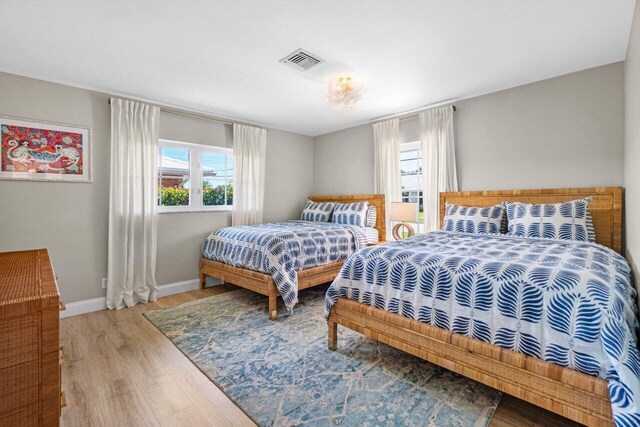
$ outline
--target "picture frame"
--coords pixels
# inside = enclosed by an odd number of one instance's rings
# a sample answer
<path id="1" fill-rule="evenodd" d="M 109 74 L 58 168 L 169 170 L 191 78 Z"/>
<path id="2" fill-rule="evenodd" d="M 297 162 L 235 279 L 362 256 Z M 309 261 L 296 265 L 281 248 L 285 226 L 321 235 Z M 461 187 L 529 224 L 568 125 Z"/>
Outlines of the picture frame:
<path id="1" fill-rule="evenodd" d="M 68 124 L 5 116 L 0 116 L 0 179 L 7 180 L 22 180 L 56 182 L 65 182 L 88 183 L 92 182 L 91 128 Z"/>

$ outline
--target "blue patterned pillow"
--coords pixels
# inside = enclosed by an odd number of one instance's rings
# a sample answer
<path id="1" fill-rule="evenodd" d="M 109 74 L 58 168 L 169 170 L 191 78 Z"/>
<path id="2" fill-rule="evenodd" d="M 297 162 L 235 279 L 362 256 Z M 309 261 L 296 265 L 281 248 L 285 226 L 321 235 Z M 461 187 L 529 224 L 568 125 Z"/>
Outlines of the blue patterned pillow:
<path id="1" fill-rule="evenodd" d="M 504 211 L 500 227 L 500 234 L 507 234 L 508 230 L 508 220 L 506 212 L 506 203 L 508 202 L 502 202 L 501 205 L 503 207 Z"/>
<path id="2" fill-rule="evenodd" d="M 371 205 L 368 208 L 366 216 L 366 224 L 365 222 L 366 227 L 375 227 L 377 219 L 377 210 L 375 206 Z"/>
<path id="3" fill-rule="evenodd" d="M 589 236 L 587 225 L 588 204 L 593 198 L 589 197 L 568 202 L 553 204 L 529 204 L 514 202 L 507 202 L 508 230 L 508 235 L 522 237 L 536 237 L 565 240 L 584 241 L 589 241 Z"/>
<path id="4" fill-rule="evenodd" d="M 331 215 L 335 207 L 336 203 L 331 202 L 323 203 L 316 203 L 308 199 L 301 215 L 301 220 L 309 221 L 322 222 L 329 222 L 331 218 Z"/>
<path id="5" fill-rule="evenodd" d="M 357 203 L 350 203 L 346 204 L 336 203 L 332 218 L 332 222 L 338 224 L 344 224 L 355 225 L 361 227 L 365 227 L 368 208 L 368 202 L 359 202 Z"/>
<path id="6" fill-rule="evenodd" d="M 503 205 L 497 205 L 489 207 L 467 207 L 446 203 L 445 208 L 445 216 L 442 230 L 452 232 L 463 232 L 479 234 L 496 234 L 500 233 L 502 220 L 504 213 L 504 209 Z"/>
<path id="7" fill-rule="evenodd" d="M 592 217 L 590 210 L 587 208 L 586 222 L 587 232 L 587 237 L 589 242 L 595 243 L 596 241 L 596 235 Z"/>

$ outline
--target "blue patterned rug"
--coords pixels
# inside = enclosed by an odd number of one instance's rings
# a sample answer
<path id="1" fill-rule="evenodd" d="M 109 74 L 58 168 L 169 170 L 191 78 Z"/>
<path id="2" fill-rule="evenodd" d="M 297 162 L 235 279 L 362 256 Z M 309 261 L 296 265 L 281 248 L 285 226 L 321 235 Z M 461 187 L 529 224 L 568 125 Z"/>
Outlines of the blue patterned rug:
<path id="1" fill-rule="evenodd" d="M 277 321 L 268 321 L 266 298 L 245 290 L 239 290 L 177 306 L 145 313 L 146 317 L 176 345 L 186 356 L 260 426 L 336 425 L 354 426 L 383 425 L 484 426 L 488 424 L 501 396 L 500 392 L 372 340 L 339 326 L 338 350 L 334 352 L 327 350 L 327 325 L 322 315 L 325 286 L 302 292 L 293 315 L 283 315 L 284 307 L 280 307 Z"/>

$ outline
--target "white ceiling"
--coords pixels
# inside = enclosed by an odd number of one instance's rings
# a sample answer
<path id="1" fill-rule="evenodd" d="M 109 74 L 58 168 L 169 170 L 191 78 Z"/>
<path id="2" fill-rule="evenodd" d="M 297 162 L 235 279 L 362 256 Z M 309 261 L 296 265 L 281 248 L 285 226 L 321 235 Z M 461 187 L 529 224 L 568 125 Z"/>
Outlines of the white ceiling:
<path id="1" fill-rule="evenodd" d="M 0 70 L 248 121 L 313 136 L 359 124 L 386 115 L 439 102 L 491 92 L 625 59 L 635 0 L 320 0 L 191 0 L 187 1 L 165 0 L 1 0 L 0 5 Z M 370 84 L 364 101 L 356 110 L 337 112 L 325 102 L 324 87 L 328 73 L 347 69 L 366 75 Z M 300 46 L 327 61 L 304 74 L 277 61 Z"/>

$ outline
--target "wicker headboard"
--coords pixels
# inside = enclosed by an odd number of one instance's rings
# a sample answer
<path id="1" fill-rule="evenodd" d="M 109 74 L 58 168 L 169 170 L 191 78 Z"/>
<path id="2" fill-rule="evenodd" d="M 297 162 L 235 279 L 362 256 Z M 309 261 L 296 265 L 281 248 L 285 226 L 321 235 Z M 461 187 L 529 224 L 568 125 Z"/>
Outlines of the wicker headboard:
<path id="1" fill-rule="evenodd" d="M 368 201 L 370 205 L 376 206 L 377 216 L 375 227 L 378 230 L 380 242 L 386 240 L 386 217 L 384 195 L 380 194 L 376 194 L 374 195 L 350 195 L 328 196 L 320 196 L 316 195 L 307 197 L 308 199 L 317 202 L 327 202 L 350 203 Z"/>
<path id="2" fill-rule="evenodd" d="M 597 242 L 612 249 L 621 254 L 623 253 L 622 233 L 623 191 L 622 187 L 599 187 L 595 188 L 587 188 L 512 190 L 455 192 L 440 193 L 440 226 L 442 227 L 444 216 L 445 202 L 465 206 L 475 206 L 482 207 L 491 206 L 506 201 L 512 201 L 537 204 L 565 202 L 588 196 L 594 197 L 589 206 L 593 219 Z"/>

